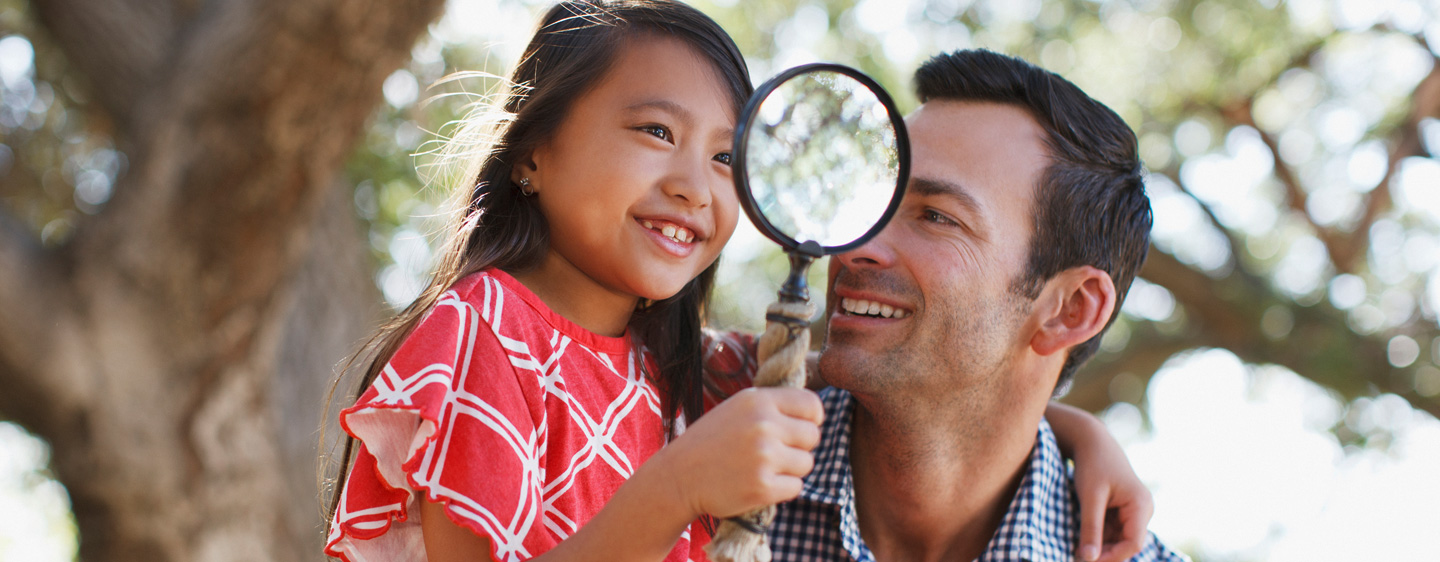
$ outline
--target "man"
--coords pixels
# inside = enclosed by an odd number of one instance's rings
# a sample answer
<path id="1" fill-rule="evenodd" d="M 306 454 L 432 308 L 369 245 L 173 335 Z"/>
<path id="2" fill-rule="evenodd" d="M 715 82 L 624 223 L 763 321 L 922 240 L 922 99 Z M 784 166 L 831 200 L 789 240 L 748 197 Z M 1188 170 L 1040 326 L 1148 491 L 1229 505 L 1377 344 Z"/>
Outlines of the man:
<path id="1" fill-rule="evenodd" d="M 1117 115 L 1056 75 L 1019 60 L 985 51 L 961 51 L 934 57 L 915 73 L 921 107 L 907 119 L 912 149 L 912 173 L 907 193 L 893 221 L 872 242 L 830 260 L 830 320 L 819 369 L 832 388 L 821 391 L 827 414 L 815 466 L 798 498 L 782 506 L 771 532 L 775 560 L 1074 560 L 1078 517 L 1069 476 L 1043 412 L 1054 391 L 1094 352 L 1145 257 L 1151 220 L 1133 133 Z M 1146 533 L 1135 560 L 1183 560 Z M 907 312 L 888 316 L 863 314 L 873 302 Z"/>

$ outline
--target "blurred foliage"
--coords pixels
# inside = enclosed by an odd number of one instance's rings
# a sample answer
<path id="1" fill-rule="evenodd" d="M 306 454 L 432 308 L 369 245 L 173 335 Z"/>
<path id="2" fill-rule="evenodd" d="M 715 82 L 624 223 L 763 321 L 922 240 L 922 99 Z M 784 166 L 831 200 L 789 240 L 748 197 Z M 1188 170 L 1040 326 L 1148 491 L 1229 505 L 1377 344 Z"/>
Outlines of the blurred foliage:
<path id="1" fill-rule="evenodd" d="M 84 79 L 73 72 L 61 52 L 51 44 L 30 15 L 26 3 L 19 0 L 0 0 L 0 205 L 33 230 L 47 247 L 55 248 L 63 244 L 81 216 L 98 212 L 110 198 L 113 181 L 128 167 L 125 155 L 115 149 L 109 135 L 109 117 L 86 106 Z"/>

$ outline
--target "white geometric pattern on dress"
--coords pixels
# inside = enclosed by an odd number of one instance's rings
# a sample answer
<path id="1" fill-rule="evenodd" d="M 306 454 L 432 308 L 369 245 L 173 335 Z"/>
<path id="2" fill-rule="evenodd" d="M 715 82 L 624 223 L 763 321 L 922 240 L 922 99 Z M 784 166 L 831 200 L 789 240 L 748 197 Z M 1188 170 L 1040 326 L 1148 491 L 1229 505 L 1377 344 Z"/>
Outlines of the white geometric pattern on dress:
<path id="1" fill-rule="evenodd" d="M 441 483 L 447 456 L 455 433 L 447 431 L 427 449 L 413 478 L 432 495 L 446 500 L 452 513 L 475 522 L 492 539 L 499 560 L 518 560 L 535 556 L 522 543 L 538 524 L 562 540 L 577 531 L 580 524 L 555 506 L 572 489 L 583 472 L 607 469 L 626 479 L 632 475 L 638 464 L 615 441 L 624 420 L 643 403 L 639 411 L 656 416 L 662 412 L 657 390 L 647 382 L 637 353 L 629 353 L 622 372 L 607 355 L 578 344 L 552 326 L 547 342 L 537 342 L 535 337 L 508 331 L 503 314 L 507 294 L 498 279 L 487 276 L 482 281 L 483 298 L 469 303 L 453 290 L 441 295 L 435 310 L 452 309 L 457 318 L 455 355 L 453 363 L 438 362 L 409 373 L 400 373 L 388 364 L 374 383 L 378 394 L 374 403 L 410 406 L 416 393 L 431 385 L 444 385 L 448 394 L 440 422 L 454 427 L 455 420 L 463 416 L 477 421 L 503 439 L 520 462 L 524 482 L 512 515 L 506 518 Z M 537 420 L 535 430 L 522 431 L 502 412 L 466 389 L 479 331 L 487 324 L 518 374 L 532 373 L 551 408 L 559 402 L 581 442 L 556 474 L 548 474 L 542 462 L 548 449 L 548 419 Z M 578 351 L 596 359 L 589 364 L 604 366 L 575 376 L 596 377 L 614 376 L 625 381 L 622 390 L 598 412 L 568 391 L 561 357 Z M 341 519 L 394 509 L 397 505 L 338 515 Z M 550 415 L 548 406 L 541 415 Z"/>
<path id="2" fill-rule="evenodd" d="M 498 560 L 520 560 L 538 555 L 576 532 L 663 441 L 662 399 L 646 374 L 652 365 L 637 341 L 595 335 L 558 316 L 513 278 L 497 270 L 470 275 L 445 292 L 356 404 L 342 413 L 341 422 L 364 445 L 346 483 L 325 551 L 353 562 L 372 560 L 424 561 L 417 501 L 442 500 L 451 517 L 491 539 Z M 695 551 L 688 528 L 666 560 L 685 560 Z"/>
<path id="3" fill-rule="evenodd" d="M 465 391 L 465 377 L 469 376 L 480 318 L 486 318 L 498 334 L 504 300 L 504 291 L 499 289 L 492 278 L 484 281 L 484 306 L 478 311 L 452 291 L 447 291 L 435 306 L 454 308 L 459 318 L 457 338 L 463 343 L 457 347 L 456 365 L 460 366 L 458 378 L 450 388 L 452 395 L 443 414 L 446 423 L 453 426 L 455 416 L 469 416 L 479 421 L 502 437 L 521 461 L 523 480 L 531 484 L 521 487 L 519 500 L 510 521 L 503 521 L 489 509 L 467 497 L 442 485 L 440 475 L 445 470 L 444 461 L 452 444 L 453 433 L 446 433 L 443 439 L 427 449 L 415 479 L 436 496 L 446 498 L 452 511 L 479 524 L 495 545 L 497 556 L 503 560 L 517 560 L 534 556 L 523 547 L 523 540 L 534 524 L 540 509 L 536 490 L 542 481 L 538 452 L 545 425 L 540 423 L 541 431 L 531 431 L 527 436 L 515 427 L 505 415 L 479 397 Z"/>

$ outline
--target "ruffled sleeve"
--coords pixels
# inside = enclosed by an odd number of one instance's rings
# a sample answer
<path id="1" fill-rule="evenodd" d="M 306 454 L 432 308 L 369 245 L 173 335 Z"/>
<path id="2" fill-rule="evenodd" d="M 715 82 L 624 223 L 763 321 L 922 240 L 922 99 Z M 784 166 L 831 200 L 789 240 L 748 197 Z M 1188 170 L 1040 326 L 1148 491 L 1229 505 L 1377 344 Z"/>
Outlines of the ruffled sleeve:
<path id="1" fill-rule="evenodd" d="M 452 521 L 490 538 L 499 561 L 524 553 L 506 552 L 505 545 L 519 543 L 515 521 L 535 518 L 540 507 L 542 433 L 544 409 L 536 397 L 538 390 L 517 375 L 505 348 L 486 322 L 488 314 L 471 306 L 453 291 L 446 294 L 407 339 L 355 405 L 341 412 L 340 425 L 362 445 L 346 481 L 325 548 L 326 554 L 350 561 L 424 561 L 425 556 L 417 509 L 422 498 L 444 503 Z"/>

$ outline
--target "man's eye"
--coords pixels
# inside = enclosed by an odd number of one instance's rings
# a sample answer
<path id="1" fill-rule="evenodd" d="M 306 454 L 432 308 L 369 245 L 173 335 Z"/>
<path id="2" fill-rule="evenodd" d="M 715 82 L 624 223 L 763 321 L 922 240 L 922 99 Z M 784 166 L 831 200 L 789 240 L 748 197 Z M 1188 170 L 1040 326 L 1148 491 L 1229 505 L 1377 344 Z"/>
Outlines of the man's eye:
<path id="1" fill-rule="evenodd" d="M 944 215 L 936 211 L 927 209 L 922 214 L 923 219 L 929 222 L 945 225 L 959 225 L 955 221 Z"/>
<path id="2" fill-rule="evenodd" d="M 715 155 L 712 159 L 727 166 L 731 165 L 732 154 L 728 152 L 724 152 Z"/>
<path id="3" fill-rule="evenodd" d="M 672 134 L 667 128 L 657 125 L 649 125 L 638 128 L 642 131 L 657 137 L 668 142 L 672 142 Z"/>

